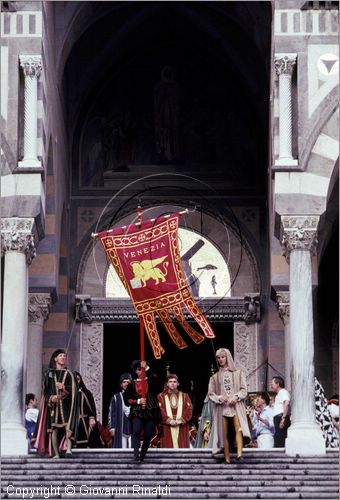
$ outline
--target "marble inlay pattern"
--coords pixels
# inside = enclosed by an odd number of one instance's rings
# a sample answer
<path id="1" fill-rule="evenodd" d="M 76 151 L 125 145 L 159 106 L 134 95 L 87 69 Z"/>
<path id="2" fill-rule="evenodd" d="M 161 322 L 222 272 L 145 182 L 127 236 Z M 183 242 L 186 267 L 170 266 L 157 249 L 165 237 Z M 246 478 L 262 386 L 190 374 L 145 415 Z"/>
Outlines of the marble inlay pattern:
<path id="1" fill-rule="evenodd" d="M 93 323 L 91 324 L 81 323 L 81 348 L 80 371 L 83 377 L 85 384 L 92 393 L 95 401 L 97 412 L 97 419 L 102 422 L 102 398 L 103 376 L 103 323 Z"/>

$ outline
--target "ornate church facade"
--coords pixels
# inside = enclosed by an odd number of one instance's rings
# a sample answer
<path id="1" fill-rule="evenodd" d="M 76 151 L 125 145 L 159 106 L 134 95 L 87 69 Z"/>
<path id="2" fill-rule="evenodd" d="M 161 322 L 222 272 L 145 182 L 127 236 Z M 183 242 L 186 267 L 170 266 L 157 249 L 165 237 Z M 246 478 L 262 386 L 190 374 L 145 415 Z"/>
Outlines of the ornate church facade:
<path id="1" fill-rule="evenodd" d="M 314 376 L 318 377 L 328 397 L 338 392 L 339 323 L 338 310 L 338 273 L 339 91 L 338 2 L 279 0 L 269 2 L 1 2 L 1 118 L 2 382 L 2 454 L 28 453 L 23 421 L 25 392 L 34 392 L 40 399 L 42 374 L 54 349 L 67 348 L 70 368 L 79 370 L 95 397 L 99 418 L 105 423 L 110 397 L 117 387 L 119 376 L 139 354 L 139 320 L 127 294 L 92 233 L 135 221 L 137 205 L 142 205 L 144 219 L 187 210 L 180 220 L 179 238 L 183 268 L 195 298 L 215 331 L 216 339 L 177 350 L 160 331 L 165 354 L 158 362 L 147 349 L 147 356 L 161 379 L 169 369 L 178 373 L 184 390 L 190 391 L 198 412 L 205 397 L 217 347 L 226 347 L 232 350 L 236 364 L 246 370 L 249 392 L 268 390 L 272 376 L 282 375 L 292 395 L 292 423 L 286 443 L 287 454 L 325 453 L 324 441 L 315 421 Z"/>

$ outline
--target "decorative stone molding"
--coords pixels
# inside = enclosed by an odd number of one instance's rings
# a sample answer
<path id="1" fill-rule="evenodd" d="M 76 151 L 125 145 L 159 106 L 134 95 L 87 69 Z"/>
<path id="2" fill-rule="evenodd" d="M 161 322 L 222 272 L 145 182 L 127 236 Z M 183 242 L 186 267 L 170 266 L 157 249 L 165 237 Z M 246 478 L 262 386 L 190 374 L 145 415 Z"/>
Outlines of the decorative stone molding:
<path id="1" fill-rule="evenodd" d="M 34 218 L 3 218 L 1 221 L 1 251 L 2 255 L 8 252 L 18 252 L 25 253 L 27 265 L 30 265 L 36 254 L 36 242 L 38 239 Z"/>
<path id="2" fill-rule="evenodd" d="M 283 74 L 290 75 L 292 75 L 297 59 L 297 54 L 275 54 L 274 62 L 274 66 L 276 74 L 279 76 Z"/>
<path id="3" fill-rule="evenodd" d="M 317 216 L 311 216 L 307 215 L 303 216 L 281 216 L 281 234 L 280 238 L 282 246 L 282 253 L 289 264 L 289 255 L 292 250 L 306 250 L 310 251 L 312 255 L 315 255 L 318 241 L 317 238 L 317 228 L 320 218 Z"/>
<path id="4" fill-rule="evenodd" d="M 48 317 L 50 312 L 51 306 L 51 298 L 50 294 L 40 293 L 34 293 L 36 294 L 29 293 L 28 310 L 28 317 L 29 323 L 43 323 Z"/>
<path id="5" fill-rule="evenodd" d="M 92 310 L 92 305 L 91 298 L 89 295 L 77 295 L 75 299 L 75 311 L 76 321 L 81 322 L 89 323 L 93 320 L 91 312 Z"/>
<path id="6" fill-rule="evenodd" d="M 258 366 L 258 355 L 257 357 L 258 341 L 257 324 L 255 323 L 248 325 L 242 322 L 236 322 L 234 325 L 234 358 L 236 366 L 244 370 L 247 377 L 248 391 L 253 392 L 258 390 L 258 374 L 256 370 Z"/>
<path id="7" fill-rule="evenodd" d="M 290 293 L 288 292 L 281 291 L 276 293 L 276 302 L 279 315 L 282 321 L 285 326 L 289 323 L 290 311 Z"/>
<path id="8" fill-rule="evenodd" d="M 91 298 L 87 295 L 76 295 L 76 320 L 84 322 L 92 321 L 103 322 L 134 322 L 138 321 L 138 317 L 130 299 L 96 298 Z M 241 321 L 244 319 L 245 309 L 244 299 L 239 297 L 229 297 L 218 302 L 215 300 L 205 300 L 199 303 L 199 306 L 207 318 L 212 321 Z M 184 310 L 185 317 L 190 320 L 191 316 Z M 85 307 L 88 311 L 86 316 Z"/>
<path id="9" fill-rule="evenodd" d="M 19 57 L 20 65 L 23 70 L 24 75 L 33 78 L 39 78 L 41 74 L 42 69 L 41 56 L 39 55 L 20 55 Z"/>
<path id="10" fill-rule="evenodd" d="M 103 371 L 103 323 L 90 323 L 92 324 L 81 323 L 81 347 L 80 370 L 85 384 L 93 394 L 97 411 L 97 419 L 102 422 L 102 403 Z"/>
<path id="11" fill-rule="evenodd" d="M 260 322 L 261 318 L 260 297 L 257 295 L 253 296 L 249 295 L 244 297 L 244 307 L 245 311 L 243 317 L 244 320 L 246 324 L 249 324 L 255 322 Z"/>

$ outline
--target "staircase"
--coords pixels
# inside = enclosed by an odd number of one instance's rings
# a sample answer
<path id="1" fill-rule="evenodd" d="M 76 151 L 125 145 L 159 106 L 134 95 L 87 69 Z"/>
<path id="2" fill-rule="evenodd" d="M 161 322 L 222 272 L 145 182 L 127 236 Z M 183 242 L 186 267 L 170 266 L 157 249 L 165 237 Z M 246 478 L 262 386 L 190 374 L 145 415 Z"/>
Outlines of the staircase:
<path id="1" fill-rule="evenodd" d="M 211 450 L 192 449 L 184 450 L 150 449 L 143 464 L 133 464 L 132 459 L 132 450 L 75 450 L 72 459 L 60 459 L 42 458 L 34 454 L 18 457 L 2 457 L 1 498 L 22 498 L 43 499 L 48 498 L 77 499 L 84 498 L 85 500 L 107 498 L 133 499 L 140 498 L 199 499 L 203 498 L 222 499 L 339 499 L 339 475 L 338 450 L 327 451 L 326 456 L 302 457 L 287 457 L 282 450 L 265 451 L 250 449 L 246 449 L 244 453 L 245 462 L 241 464 L 230 464 L 220 463 L 211 457 Z"/>

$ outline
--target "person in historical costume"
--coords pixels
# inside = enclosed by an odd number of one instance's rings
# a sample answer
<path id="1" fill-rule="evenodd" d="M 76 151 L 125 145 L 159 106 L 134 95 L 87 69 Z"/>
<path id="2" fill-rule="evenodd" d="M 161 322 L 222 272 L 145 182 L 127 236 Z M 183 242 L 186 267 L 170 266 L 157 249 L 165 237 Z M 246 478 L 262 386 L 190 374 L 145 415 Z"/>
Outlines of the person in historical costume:
<path id="1" fill-rule="evenodd" d="M 214 404 L 214 422 L 213 445 L 212 453 L 214 455 L 224 449 L 224 458 L 226 463 L 231 463 L 230 452 L 231 430 L 234 430 L 237 450 L 237 461 L 241 463 L 243 459 L 242 453 L 244 440 L 250 440 L 250 432 L 247 418 L 245 401 L 247 394 L 246 376 L 243 371 L 236 368 L 231 354 L 229 349 L 221 348 L 216 351 L 216 359 L 219 366 L 219 371 L 210 378 L 208 390 L 209 397 Z"/>
<path id="2" fill-rule="evenodd" d="M 211 422 L 208 420 L 206 420 L 202 428 L 201 437 L 201 447 L 204 448 L 210 448 L 209 444 L 210 440 L 211 435 L 212 437 L 211 428 Z"/>
<path id="3" fill-rule="evenodd" d="M 189 432 L 189 436 L 190 448 L 195 448 L 195 446 L 197 438 L 197 427 L 195 423 L 193 422 L 190 427 Z"/>
<path id="4" fill-rule="evenodd" d="M 134 461 L 138 463 L 142 463 L 145 457 L 152 438 L 155 434 L 156 424 L 160 423 L 160 415 L 155 384 L 155 377 L 151 369 L 145 361 L 136 360 L 132 362 L 133 378 L 132 383 L 128 385 L 123 397 L 126 405 L 130 407 L 130 413 L 129 417 L 132 422 L 132 443 L 134 451 Z M 143 432 L 143 442 L 140 453 L 139 452 L 142 430 Z M 142 380 L 142 368 L 145 368 L 145 378 Z M 143 393 L 142 387 L 144 383 L 145 397 L 142 397 Z"/>
<path id="5" fill-rule="evenodd" d="M 72 446 L 77 437 L 77 428 L 79 407 L 78 388 L 75 375 L 72 371 L 67 368 L 67 355 L 65 349 L 58 349 L 52 353 L 49 365 L 49 368 L 44 377 L 43 392 L 35 436 L 33 437 L 35 447 L 39 453 L 46 453 L 56 458 L 60 458 L 60 452 L 66 450 L 65 457 L 72 457 Z"/>
<path id="6" fill-rule="evenodd" d="M 158 398 L 163 427 L 163 434 L 160 440 L 160 448 L 190 448 L 190 427 L 189 422 L 192 417 L 192 404 L 188 394 L 178 390 L 179 382 L 176 374 L 170 374 L 166 377 L 165 384 L 165 390 L 157 396 Z"/>
<path id="7" fill-rule="evenodd" d="M 213 420 L 214 404 L 211 400 L 208 392 L 203 403 L 202 411 L 199 420 L 198 429 L 196 442 L 195 444 L 195 448 L 212 448 L 213 446 L 212 442 L 213 440 L 214 421 Z"/>
<path id="8" fill-rule="evenodd" d="M 112 448 L 131 448 L 131 437 L 132 431 L 131 422 L 128 417 L 130 412 L 130 407 L 125 405 L 123 395 L 132 380 L 131 374 L 127 373 L 123 373 L 120 377 L 120 391 L 113 395 L 110 404 L 108 421 L 108 425 L 112 439 Z"/>
<path id="9" fill-rule="evenodd" d="M 79 396 L 78 430 L 77 434 L 76 447 L 79 448 L 99 448 L 103 447 L 102 440 L 101 442 L 99 431 L 97 424 L 97 415 L 95 402 L 92 393 L 86 386 L 79 372 L 74 372 L 78 386 Z"/>

